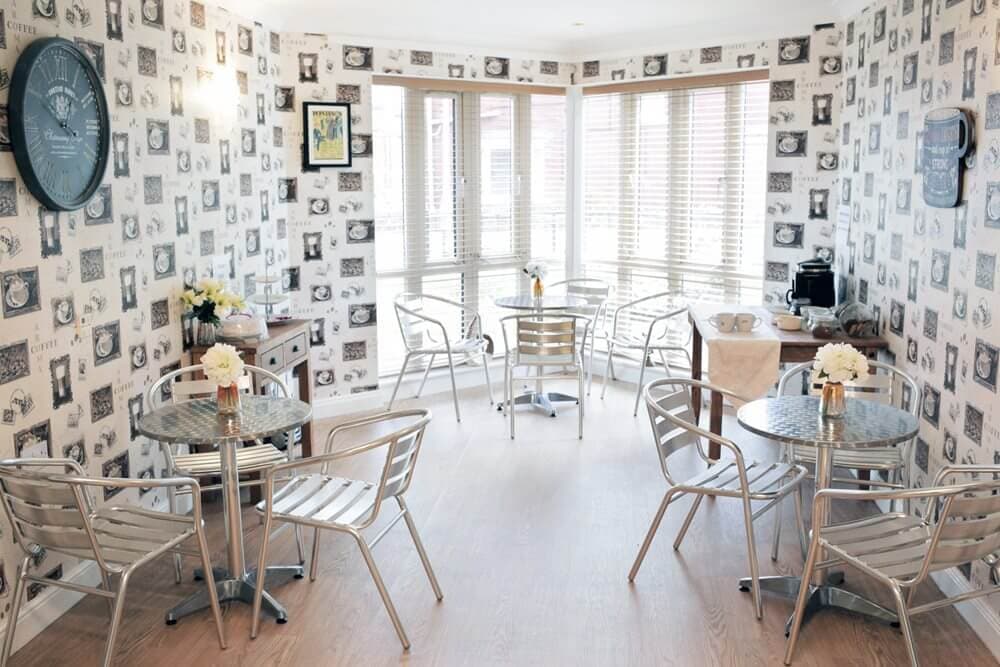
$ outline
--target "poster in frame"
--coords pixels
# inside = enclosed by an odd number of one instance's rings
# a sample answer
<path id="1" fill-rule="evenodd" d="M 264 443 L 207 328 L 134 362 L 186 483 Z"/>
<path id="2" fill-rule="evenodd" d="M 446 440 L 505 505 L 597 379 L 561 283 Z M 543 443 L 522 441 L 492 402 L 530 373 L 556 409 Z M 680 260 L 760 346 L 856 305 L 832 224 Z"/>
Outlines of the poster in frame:
<path id="1" fill-rule="evenodd" d="M 325 167 L 348 167 L 352 166 L 351 143 L 351 107 L 350 103 L 334 102 L 304 102 L 303 107 L 303 169 L 313 170 Z"/>

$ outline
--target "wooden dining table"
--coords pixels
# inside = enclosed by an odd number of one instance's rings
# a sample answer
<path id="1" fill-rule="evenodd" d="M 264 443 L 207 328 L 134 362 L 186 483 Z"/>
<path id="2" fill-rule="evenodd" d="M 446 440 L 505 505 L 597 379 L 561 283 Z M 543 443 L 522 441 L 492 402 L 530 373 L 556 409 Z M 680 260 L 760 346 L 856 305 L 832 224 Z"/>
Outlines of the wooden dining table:
<path id="1" fill-rule="evenodd" d="M 769 327 L 780 342 L 780 364 L 799 363 L 813 359 L 818 349 L 828 343 L 849 343 L 870 358 L 875 359 L 880 349 L 888 348 L 888 341 L 878 337 L 872 338 L 858 338 L 839 333 L 830 338 L 817 338 L 807 331 L 787 331 L 779 329 L 773 322 L 775 313 L 761 306 L 733 305 L 719 305 L 717 312 L 752 313 L 761 318 L 762 326 Z M 691 351 L 692 366 L 691 375 L 692 379 L 701 380 L 703 372 L 703 332 L 699 330 L 700 321 L 689 314 L 689 320 L 692 326 Z M 709 428 L 711 432 L 722 435 L 723 399 L 721 394 L 713 392 L 710 398 L 709 417 Z M 700 418 L 702 403 L 701 388 L 691 387 L 692 401 L 696 420 Z M 718 459 L 721 453 L 719 444 L 710 443 L 709 458 Z"/>

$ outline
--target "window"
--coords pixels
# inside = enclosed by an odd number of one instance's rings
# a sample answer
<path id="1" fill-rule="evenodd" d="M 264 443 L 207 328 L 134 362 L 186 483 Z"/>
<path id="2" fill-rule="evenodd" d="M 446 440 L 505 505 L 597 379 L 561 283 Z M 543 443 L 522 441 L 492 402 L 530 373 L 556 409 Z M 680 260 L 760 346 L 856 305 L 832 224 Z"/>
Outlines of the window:
<path id="1" fill-rule="evenodd" d="M 605 92 L 583 97 L 583 175 L 582 252 L 579 264 L 588 276 L 607 280 L 615 287 L 616 300 L 629 300 L 650 293 L 670 291 L 681 301 L 753 303 L 761 301 L 763 272 L 768 86 L 765 80 L 710 87 L 644 92 Z"/>
<path id="2" fill-rule="evenodd" d="M 503 314 L 492 304 L 495 296 L 522 293 L 528 286 L 521 267 L 530 259 L 542 259 L 551 267 L 549 281 L 561 279 L 566 261 L 566 121 L 565 98 L 559 95 L 494 92 L 442 92 L 414 87 L 373 85 L 373 131 L 375 190 L 377 300 L 386 325 L 379 327 L 379 373 L 397 373 L 405 353 L 398 330 L 388 318 L 395 318 L 392 302 L 397 294 L 407 291 L 431 293 L 463 303 L 481 311 L 484 329 L 501 347 L 498 320 Z M 457 332 L 464 323 L 450 322 L 450 329 Z"/>

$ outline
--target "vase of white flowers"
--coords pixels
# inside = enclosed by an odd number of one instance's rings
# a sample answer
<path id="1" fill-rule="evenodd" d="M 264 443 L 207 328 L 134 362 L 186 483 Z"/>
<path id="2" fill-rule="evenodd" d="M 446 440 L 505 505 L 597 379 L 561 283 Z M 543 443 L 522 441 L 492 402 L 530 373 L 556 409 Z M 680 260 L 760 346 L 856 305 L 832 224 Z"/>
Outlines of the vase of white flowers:
<path id="1" fill-rule="evenodd" d="M 529 261 L 523 268 L 524 273 L 528 275 L 532 283 L 532 297 L 539 300 L 544 294 L 544 288 L 543 281 L 547 272 L 547 268 L 543 263 L 536 261 Z"/>
<path id="2" fill-rule="evenodd" d="M 245 303 L 241 297 L 231 292 L 227 291 L 222 281 L 207 278 L 201 280 L 193 287 L 184 291 L 181 296 L 185 311 L 191 319 L 192 335 L 195 345 L 206 347 L 215 344 L 221 318 L 244 307 Z"/>
<path id="3" fill-rule="evenodd" d="M 851 382 L 868 373 L 868 362 L 866 357 L 854 347 L 845 343 L 830 343 L 817 350 L 813 366 L 813 382 L 823 381 L 823 385 L 820 398 L 819 411 L 822 418 L 841 418 L 846 412 L 845 382 Z"/>
<path id="4" fill-rule="evenodd" d="M 241 405 L 240 400 L 239 379 L 244 375 L 244 363 L 240 357 L 240 352 L 233 346 L 216 342 L 200 359 L 205 376 L 216 384 L 217 412 L 221 415 L 233 415 L 239 413 Z"/>

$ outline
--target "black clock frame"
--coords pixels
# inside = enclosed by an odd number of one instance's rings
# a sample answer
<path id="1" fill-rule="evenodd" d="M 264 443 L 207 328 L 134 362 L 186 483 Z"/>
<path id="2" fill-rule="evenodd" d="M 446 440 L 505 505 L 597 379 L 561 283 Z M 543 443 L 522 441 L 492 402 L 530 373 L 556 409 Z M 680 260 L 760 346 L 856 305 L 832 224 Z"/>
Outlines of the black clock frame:
<path id="1" fill-rule="evenodd" d="M 91 60 L 75 43 L 60 37 L 39 38 L 28 45 L 18 60 L 11 76 L 8 105 L 12 150 L 17 167 L 28 191 L 48 210 L 71 211 L 80 209 L 91 199 L 103 182 L 108 164 L 110 145 L 110 116 L 103 83 L 100 76 Z M 40 181 L 35 173 L 27 147 L 27 135 L 24 123 L 24 109 L 27 91 L 27 82 L 36 64 L 48 49 L 55 47 L 70 50 L 82 64 L 95 92 L 95 102 L 101 124 L 97 163 L 90 181 L 81 195 L 72 201 L 66 201 L 54 198 Z"/>

